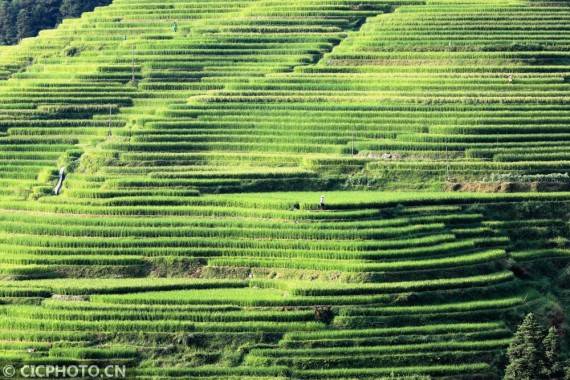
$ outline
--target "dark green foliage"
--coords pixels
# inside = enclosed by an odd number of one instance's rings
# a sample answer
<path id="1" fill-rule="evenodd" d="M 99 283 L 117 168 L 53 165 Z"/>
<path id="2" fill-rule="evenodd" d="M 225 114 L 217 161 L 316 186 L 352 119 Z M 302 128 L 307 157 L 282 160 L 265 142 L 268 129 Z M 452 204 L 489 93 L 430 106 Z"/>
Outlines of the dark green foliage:
<path id="1" fill-rule="evenodd" d="M 530 313 L 525 318 L 515 334 L 514 338 L 507 352 L 509 363 L 506 369 L 505 376 L 505 380 L 535 380 L 541 378 L 542 356 L 543 358 L 542 343 L 542 333 L 534 314 Z"/>
<path id="2" fill-rule="evenodd" d="M 315 309 L 315 319 L 320 322 L 322 322 L 326 324 L 330 324 L 334 318 L 334 313 L 331 307 L 329 306 L 317 306 Z"/>
<path id="3" fill-rule="evenodd" d="M 66 0 L 62 0 L 60 10 L 63 17 L 76 17 L 80 16 L 82 12 L 88 9 L 90 1 L 86 1 Z"/>
<path id="4" fill-rule="evenodd" d="M 564 378 L 564 368 L 560 358 L 560 336 L 556 327 L 551 327 L 548 332 L 543 341 L 544 353 L 544 377 L 547 379 L 560 379 Z"/>
<path id="5" fill-rule="evenodd" d="M 110 4 L 111 0 L 4 0 L 0 0 L 0 45 L 12 44 L 16 43 L 23 38 L 35 36 L 43 29 L 53 28 L 65 18 L 70 17 L 79 17 L 83 12 L 91 10 L 97 6 Z"/>
<path id="6" fill-rule="evenodd" d="M 18 39 L 22 39 L 29 35 L 32 35 L 33 32 L 32 27 L 33 29 L 32 13 L 30 9 L 24 8 L 20 9 L 17 15 L 16 24 L 17 35 Z"/>
<path id="7" fill-rule="evenodd" d="M 508 349 L 507 354 L 509 362 L 505 372 L 505 379 L 512 380 L 537 380 L 539 379 L 550 380 L 564 379 L 565 371 L 560 356 L 561 345 L 558 331 L 555 327 L 551 327 L 545 335 L 543 330 L 533 313 L 529 313 L 525 318 L 515 334 L 514 338 Z"/>

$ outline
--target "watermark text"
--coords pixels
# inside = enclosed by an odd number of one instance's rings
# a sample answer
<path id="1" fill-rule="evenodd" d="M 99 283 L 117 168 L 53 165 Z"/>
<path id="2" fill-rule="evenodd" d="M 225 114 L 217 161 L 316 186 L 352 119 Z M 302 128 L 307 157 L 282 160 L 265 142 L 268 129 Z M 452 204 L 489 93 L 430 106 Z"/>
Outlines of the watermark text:
<path id="1" fill-rule="evenodd" d="M 13 365 L 5 365 L 2 369 L 1 375 L 5 378 L 37 378 L 41 379 L 54 378 L 66 378 L 70 379 L 77 378 L 116 379 L 122 379 L 126 378 L 126 366 L 122 365 L 110 365 L 102 367 L 95 365 L 24 365 L 17 367 Z"/>

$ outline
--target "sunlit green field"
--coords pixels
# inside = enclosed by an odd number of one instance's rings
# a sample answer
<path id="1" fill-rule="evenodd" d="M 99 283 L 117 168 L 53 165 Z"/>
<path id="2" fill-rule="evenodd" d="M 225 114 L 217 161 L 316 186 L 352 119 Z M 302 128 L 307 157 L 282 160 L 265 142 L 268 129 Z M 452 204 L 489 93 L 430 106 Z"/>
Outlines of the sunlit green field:
<path id="1" fill-rule="evenodd" d="M 566 328 L 569 246 L 570 172 L 570 8 L 562 1 L 460 0 L 119 0 L 10 47 L 0 47 L 0 365 L 125 365 L 130 379 L 500 379 L 514 328 L 529 310 Z M 60 195 L 53 194 L 62 167 L 66 174 Z"/>

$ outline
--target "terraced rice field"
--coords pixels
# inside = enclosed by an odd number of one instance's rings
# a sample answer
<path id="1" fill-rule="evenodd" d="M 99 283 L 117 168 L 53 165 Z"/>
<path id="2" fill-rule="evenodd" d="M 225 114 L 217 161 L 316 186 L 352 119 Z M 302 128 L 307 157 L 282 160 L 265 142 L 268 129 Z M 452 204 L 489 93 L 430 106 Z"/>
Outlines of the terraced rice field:
<path id="1" fill-rule="evenodd" d="M 0 365 L 126 365 L 129 379 L 499 379 L 514 329 L 528 310 L 540 311 L 565 328 L 570 193 L 562 191 L 568 176 L 570 68 L 570 9 L 565 3 L 494 0 L 231 0 L 119 0 L 11 47 L 0 47 Z M 544 179 L 552 178 L 556 192 L 485 193 L 445 192 L 448 188 L 469 189 L 472 184 L 501 187 L 515 177 L 535 190 L 542 190 Z M 62 166 L 66 173 L 61 194 L 52 193 Z"/>

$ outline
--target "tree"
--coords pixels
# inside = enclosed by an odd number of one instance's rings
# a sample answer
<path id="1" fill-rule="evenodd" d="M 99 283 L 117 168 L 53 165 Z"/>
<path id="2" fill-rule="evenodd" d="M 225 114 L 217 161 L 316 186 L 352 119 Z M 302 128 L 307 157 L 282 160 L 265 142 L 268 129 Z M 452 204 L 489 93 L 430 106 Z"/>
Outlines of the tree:
<path id="1" fill-rule="evenodd" d="M 12 42 L 14 38 L 13 34 L 13 28 L 10 27 L 13 25 L 13 10 L 8 1 L 5 0 L 0 2 L 0 44 L 8 44 Z"/>
<path id="2" fill-rule="evenodd" d="M 83 12 L 93 10 L 96 6 L 107 5 L 111 3 L 111 0 L 0 0 L 0 45 L 17 43 L 20 39 L 37 35 L 39 31 L 54 27 L 65 18 L 70 17 L 79 17 Z"/>
<path id="3" fill-rule="evenodd" d="M 82 6 L 81 1 L 73 0 L 63 0 L 61 4 L 60 11 L 61 16 L 62 18 L 73 17 L 78 17 L 82 12 Z"/>
<path id="4" fill-rule="evenodd" d="M 35 21 L 36 27 L 36 33 L 42 30 L 50 28 L 61 21 L 60 8 L 61 0 L 44 0 L 40 2 L 35 2 L 33 5 L 33 13 Z"/>
<path id="5" fill-rule="evenodd" d="M 26 8 L 22 8 L 18 13 L 16 22 L 17 38 L 20 39 L 28 37 L 33 35 L 33 20 L 32 15 L 30 10 Z"/>
<path id="6" fill-rule="evenodd" d="M 565 375 L 564 367 L 560 359 L 560 337 L 556 328 L 557 327 L 551 327 L 543 340 L 544 354 L 543 374 L 545 379 L 554 380 L 563 379 Z"/>
<path id="7" fill-rule="evenodd" d="M 109 0 L 61 0 L 61 5 L 60 10 L 61 18 L 74 17 L 79 17 L 84 12 L 92 10 L 96 7 L 102 5 L 106 5 L 112 2 Z"/>
<path id="8" fill-rule="evenodd" d="M 541 329 L 534 315 L 530 313 L 525 318 L 517 330 L 513 339 L 507 351 L 507 355 L 509 363 L 506 369 L 504 380 L 534 380 L 541 379 L 543 370 L 544 360 L 544 351 L 542 346 L 543 336 Z"/>
<path id="9" fill-rule="evenodd" d="M 560 358 L 561 343 L 559 334 L 556 327 L 550 327 L 546 335 L 533 314 L 529 313 L 518 328 L 510 345 L 507 351 L 508 363 L 505 373 L 504 380 L 564 380 L 566 371 Z"/>

